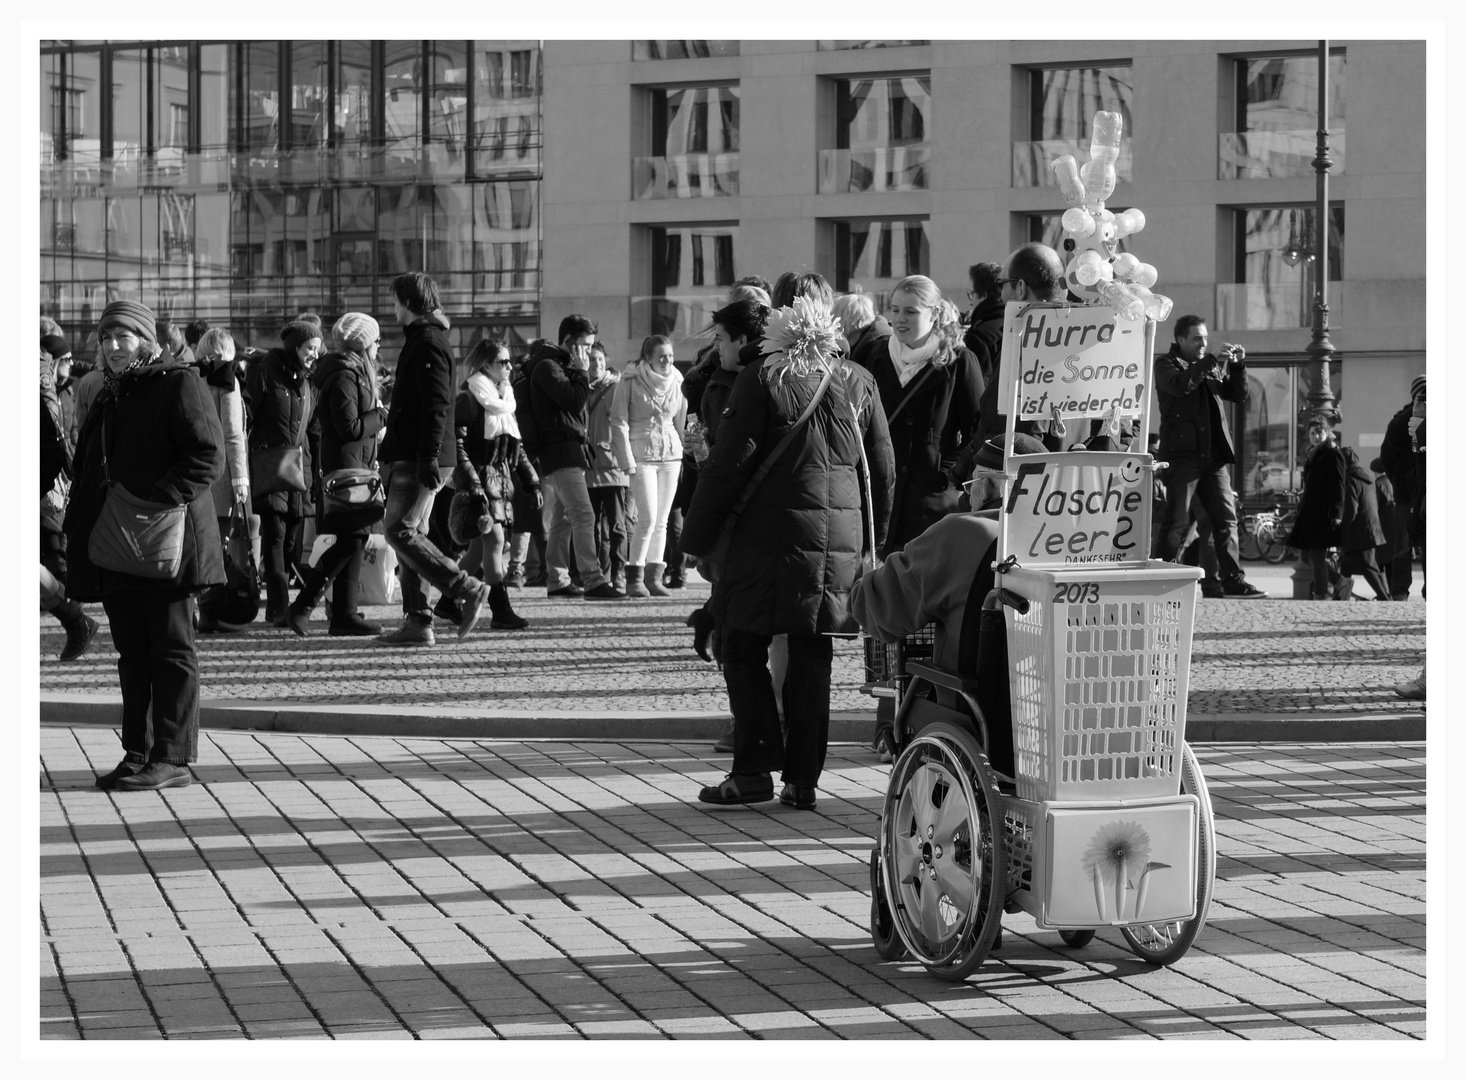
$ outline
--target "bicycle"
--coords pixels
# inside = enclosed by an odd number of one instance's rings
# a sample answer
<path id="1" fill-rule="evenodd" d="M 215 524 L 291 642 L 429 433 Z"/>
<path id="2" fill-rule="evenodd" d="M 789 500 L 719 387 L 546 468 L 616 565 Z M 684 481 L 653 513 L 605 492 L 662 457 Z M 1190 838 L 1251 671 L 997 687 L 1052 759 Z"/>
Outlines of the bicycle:
<path id="1" fill-rule="evenodd" d="M 1285 508 L 1276 503 L 1273 507 L 1243 516 L 1240 522 L 1240 543 L 1242 558 L 1252 560 L 1262 560 L 1272 564 L 1282 563 L 1287 557 L 1290 550 L 1286 542 L 1297 516 L 1296 505 Z M 1284 495 L 1295 495 L 1291 491 Z"/>

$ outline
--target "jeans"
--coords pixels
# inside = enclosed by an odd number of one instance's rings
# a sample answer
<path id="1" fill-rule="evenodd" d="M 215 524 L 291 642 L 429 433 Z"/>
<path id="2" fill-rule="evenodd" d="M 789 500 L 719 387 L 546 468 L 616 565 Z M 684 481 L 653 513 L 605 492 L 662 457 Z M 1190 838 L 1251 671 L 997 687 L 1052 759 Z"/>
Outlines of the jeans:
<path id="1" fill-rule="evenodd" d="M 646 564 L 649 554 L 660 558 L 664 551 L 668 517 L 671 511 L 681 467 L 680 458 L 668 461 L 638 462 L 636 470 L 630 477 L 631 492 L 637 508 L 637 520 L 633 530 L 628 561 L 631 565 L 642 566 Z"/>
<path id="2" fill-rule="evenodd" d="M 118 651 L 117 665 L 122 698 L 122 746 L 131 759 L 183 765 L 196 759 L 199 715 L 199 677 L 193 627 L 193 598 L 177 596 L 174 591 L 122 590 L 105 595 L 102 602 L 110 623 L 113 642 Z"/>
<path id="3" fill-rule="evenodd" d="M 628 559 L 629 488 L 624 486 L 589 487 L 589 496 L 595 517 L 595 547 L 597 559 L 602 569 L 613 579 L 619 578 Z"/>
<path id="4" fill-rule="evenodd" d="M 543 515 L 547 532 L 546 565 L 547 589 L 554 591 L 571 583 L 568 570 L 572 533 L 576 561 L 583 587 L 590 591 L 609 580 L 596 559 L 595 520 L 583 468 L 568 465 L 541 477 L 541 488 L 544 498 Z"/>
<path id="5" fill-rule="evenodd" d="M 733 774 L 769 773 L 781 768 L 783 782 L 812 787 L 817 786 L 824 764 L 828 743 L 833 642 L 829 635 L 788 635 L 788 667 L 783 686 L 784 715 L 788 724 L 787 743 L 782 736 L 769 660 L 770 636 L 724 626 L 722 651 L 725 680 L 735 724 Z"/>
<path id="6" fill-rule="evenodd" d="M 1175 561 L 1190 524 L 1192 497 L 1200 501 L 1201 508 L 1210 520 L 1220 575 L 1224 580 L 1242 577 L 1235 499 L 1227 465 L 1215 465 L 1195 459 L 1171 462 L 1166 472 L 1166 520 L 1155 555 L 1159 559 Z"/>
<path id="7" fill-rule="evenodd" d="M 415 461 L 400 461 L 386 464 L 387 494 L 384 521 L 385 540 L 399 558 L 403 613 L 418 622 L 431 622 L 431 614 L 424 580 L 446 595 L 458 600 L 468 599 L 481 584 L 462 570 L 427 539 L 426 526 L 437 491 L 423 485 L 417 475 Z"/>

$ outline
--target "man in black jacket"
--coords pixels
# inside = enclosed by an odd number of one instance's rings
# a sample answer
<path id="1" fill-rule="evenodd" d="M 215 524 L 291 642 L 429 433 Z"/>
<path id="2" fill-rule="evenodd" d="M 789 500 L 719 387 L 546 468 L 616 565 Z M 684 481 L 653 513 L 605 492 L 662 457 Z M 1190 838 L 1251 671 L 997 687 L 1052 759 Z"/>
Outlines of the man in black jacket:
<path id="1" fill-rule="evenodd" d="M 1246 581 L 1240 566 L 1237 515 L 1229 468 L 1236 459 L 1223 401 L 1245 403 L 1248 397 L 1244 352 L 1236 346 L 1225 347 L 1223 358 L 1207 352 L 1208 330 L 1201 316 L 1184 315 L 1175 322 L 1173 347 L 1154 361 L 1155 390 L 1161 415 L 1159 457 L 1166 462 L 1166 519 L 1155 554 L 1160 559 L 1175 560 L 1190 525 L 1192 497 L 1198 499 L 1213 532 L 1220 577 L 1220 595 L 1229 598 L 1257 599 L 1266 595 Z M 1204 594 L 1217 596 L 1205 588 Z"/>
<path id="2" fill-rule="evenodd" d="M 1418 462 L 1409 427 L 1417 402 L 1423 404 L 1426 398 L 1426 377 L 1422 373 L 1411 382 L 1411 401 L 1396 413 L 1389 423 L 1381 446 L 1380 461 L 1391 482 L 1397 509 L 1390 538 L 1394 555 L 1388 570 L 1392 600 L 1404 600 L 1408 598 L 1413 581 L 1411 530 L 1411 517 L 1423 484 L 1423 476 L 1417 471 L 1424 463 Z"/>
<path id="3" fill-rule="evenodd" d="M 622 600 L 627 596 L 611 584 L 596 555 L 595 520 L 584 471 L 593 464 L 586 443 L 589 353 L 598 328 L 583 315 L 571 314 L 561 320 L 557 347 L 541 341 L 532 351 L 525 366 L 533 428 L 534 455 L 540 474 L 546 532 L 547 594 L 552 597 L 584 596 L 586 600 Z M 572 539 L 583 588 L 571 583 L 568 567 Z"/>
<path id="4" fill-rule="evenodd" d="M 980 262 L 969 267 L 970 289 L 967 296 L 974 305 L 964 337 L 964 345 L 977 358 L 985 385 L 997 379 L 1006 304 L 1001 295 L 1002 266 L 994 262 Z"/>
<path id="5" fill-rule="evenodd" d="M 458 639 L 465 638 L 477 622 L 489 592 L 488 585 L 462 570 L 427 538 L 426 530 L 436 491 L 443 483 L 443 469 L 451 470 L 456 462 L 456 444 L 452 435 L 453 392 L 452 383 L 453 357 L 446 333 L 449 323 L 440 306 L 436 283 L 425 273 L 406 273 L 393 279 L 394 311 L 407 339 L 397 359 L 395 385 L 379 455 L 387 488 L 384 534 L 399 558 L 404 624 L 376 639 L 381 645 L 434 645 L 431 611 L 423 579 L 460 603 L 463 616 L 458 628 Z"/>

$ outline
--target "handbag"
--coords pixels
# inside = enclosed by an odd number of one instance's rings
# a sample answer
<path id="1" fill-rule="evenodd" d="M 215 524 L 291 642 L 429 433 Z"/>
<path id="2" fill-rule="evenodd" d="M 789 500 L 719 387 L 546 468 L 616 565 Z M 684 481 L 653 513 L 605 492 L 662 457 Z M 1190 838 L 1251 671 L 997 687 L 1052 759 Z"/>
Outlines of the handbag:
<path id="1" fill-rule="evenodd" d="M 824 377 L 808 405 L 781 439 L 771 450 L 744 488 L 729 514 L 711 551 L 698 559 L 698 572 L 713 585 L 721 578 L 728 555 L 733 531 L 753 493 L 796 434 L 808 420 L 823 396 L 833 375 L 833 366 L 826 368 Z"/>
<path id="2" fill-rule="evenodd" d="M 249 624 L 257 618 L 261 606 L 258 573 L 250 537 L 247 515 L 237 512 L 231 515 L 230 537 L 223 547 L 226 584 L 210 587 L 201 594 L 199 600 L 200 611 L 219 623 L 240 626 Z"/>
<path id="3" fill-rule="evenodd" d="M 172 505 L 136 498 L 120 484 L 111 482 L 107 451 L 107 425 L 104 413 L 102 449 L 105 494 L 101 510 L 88 539 L 88 557 L 97 567 L 153 580 L 171 581 L 180 577 L 187 504 Z"/>
<path id="4" fill-rule="evenodd" d="M 304 448 L 300 445 L 301 430 L 305 421 L 305 409 L 303 401 L 301 422 L 291 443 L 278 446 L 251 449 L 249 455 L 250 486 L 253 495 L 278 493 L 305 492 L 308 488 L 304 467 Z"/>
<path id="5" fill-rule="evenodd" d="M 385 516 L 385 493 L 381 478 L 376 470 L 364 468 L 344 468 L 333 471 L 322 478 L 322 513 L 321 520 L 324 530 L 333 533 L 351 532 L 370 527 Z"/>

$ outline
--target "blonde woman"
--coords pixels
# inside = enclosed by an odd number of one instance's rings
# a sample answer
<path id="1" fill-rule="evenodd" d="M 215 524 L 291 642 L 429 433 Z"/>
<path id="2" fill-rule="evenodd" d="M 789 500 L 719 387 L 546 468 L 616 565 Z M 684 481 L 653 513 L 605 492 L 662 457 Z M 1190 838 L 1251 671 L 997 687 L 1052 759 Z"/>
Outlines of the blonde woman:
<path id="1" fill-rule="evenodd" d="M 637 516 L 632 535 L 626 569 L 626 595 L 631 597 L 670 596 L 662 581 L 663 563 L 648 563 L 648 552 L 663 552 L 668 520 L 680 473 L 687 408 L 681 389 L 682 377 L 673 365 L 673 348 L 669 339 L 658 334 L 645 338 L 639 355 L 613 391 L 611 409 L 612 445 L 618 467 L 628 473 Z"/>

